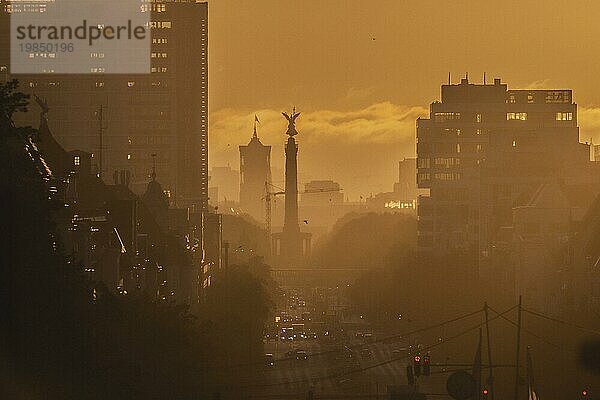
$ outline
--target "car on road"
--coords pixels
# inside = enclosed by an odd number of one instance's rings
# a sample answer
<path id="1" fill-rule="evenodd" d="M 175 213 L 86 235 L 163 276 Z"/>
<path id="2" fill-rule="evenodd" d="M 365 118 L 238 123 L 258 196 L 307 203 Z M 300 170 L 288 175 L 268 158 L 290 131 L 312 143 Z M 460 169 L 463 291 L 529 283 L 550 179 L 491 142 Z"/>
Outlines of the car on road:
<path id="1" fill-rule="evenodd" d="M 268 353 L 266 354 L 265 355 L 265 365 L 269 367 L 273 367 L 275 364 L 275 360 L 273 354 L 269 353 Z"/>
<path id="2" fill-rule="evenodd" d="M 296 350 L 296 360 L 303 361 L 307 360 L 308 358 L 308 353 L 304 350 Z"/>
<path id="3" fill-rule="evenodd" d="M 392 357 L 395 358 L 399 358 L 405 356 L 410 355 L 410 352 L 408 348 L 402 347 L 404 348 L 397 348 L 392 350 L 391 353 Z"/>
<path id="4" fill-rule="evenodd" d="M 362 349 L 360 352 L 361 357 L 365 359 L 369 359 L 373 357 L 372 351 L 370 349 L 364 348 L 366 349 Z"/>

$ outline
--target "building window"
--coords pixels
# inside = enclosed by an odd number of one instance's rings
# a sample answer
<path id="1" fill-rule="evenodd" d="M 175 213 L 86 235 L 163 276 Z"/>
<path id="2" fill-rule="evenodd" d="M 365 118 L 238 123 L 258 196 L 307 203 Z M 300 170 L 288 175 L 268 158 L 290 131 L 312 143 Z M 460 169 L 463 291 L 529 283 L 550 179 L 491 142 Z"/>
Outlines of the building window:
<path id="1" fill-rule="evenodd" d="M 524 121 L 528 119 L 528 114 L 525 112 L 510 112 L 506 114 L 507 120 L 520 120 Z"/>
<path id="2" fill-rule="evenodd" d="M 517 142 L 518 141 L 514 140 L 512 142 L 512 147 L 517 147 Z"/>
<path id="3" fill-rule="evenodd" d="M 74 166 L 80 166 L 80 156 L 75 156 L 74 159 Z"/>
<path id="4" fill-rule="evenodd" d="M 529 93 L 527 96 L 527 102 L 531 104 L 532 103 L 534 103 L 534 98 L 533 94 Z"/>
<path id="5" fill-rule="evenodd" d="M 557 112 L 556 115 L 556 120 L 559 121 L 572 121 L 573 117 L 573 113 L 571 112 Z"/>
<path id="6" fill-rule="evenodd" d="M 460 143 L 457 143 L 456 146 L 456 153 L 460 153 L 461 151 L 461 147 Z"/>
<path id="7" fill-rule="evenodd" d="M 462 119 L 461 118 L 461 113 L 457 112 L 437 112 L 435 113 L 434 114 L 434 121 L 439 122 L 458 120 Z"/>
<path id="8" fill-rule="evenodd" d="M 430 168 L 430 159 L 428 158 L 418 158 L 418 168 Z"/>
<path id="9" fill-rule="evenodd" d="M 434 159 L 434 163 L 436 167 L 450 168 L 451 167 L 460 165 L 460 160 L 459 158 L 455 158 L 451 157 L 453 158 L 436 158 Z"/>
<path id="10" fill-rule="evenodd" d="M 435 173 L 433 177 L 437 180 L 448 181 L 452 181 L 459 180 L 462 178 L 462 174 L 458 173 Z"/>
<path id="11" fill-rule="evenodd" d="M 481 129 L 476 129 L 476 133 L 477 135 L 481 135 L 482 131 Z"/>
<path id="12" fill-rule="evenodd" d="M 571 95 L 570 91 L 549 91 L 546 93 L 546 97 L 545 99 L 546 103 L 570 103 L 571 101 Z"/>
<path id="13" fill-rule="evenodd" d="M 154 29 L 168 29 L 172 28 L 172 24 L 171 21 L 154 21 L 150 22 L 150 27 Z"/>
<path id="14" fill-rule="evenodd" d="M 476 121 L 477 123 L 481 123 L 482 121 L 482 114 L 478 113 L 476 115 Z"/>
<path id="15" fill-rule="evenodd" d="M 476 146 L 476 150 L 477 152 L 481 152 L 483 149 L 483 145 L 481 144 L 477 144 Z"/>
<path id="16" fill-rule="evenodd" d="M 132 87 L 135 86 L 135 82 L 133 81 L 128 81 L 127 85 L 128 87 Z"/>
<path id="17" fill-rule="evenodd" d="M 131 154 L 127 154 L 127 159 L 130 160 L 132 159 L 132 155 Z"/>
<path id="18" fill-rule="evenodd" d="M 430 179 L 430 174 L 428 173 L 420 173 L 416 176 L 418 177 L 418 181 L 421 182 L 429 181 Z"/>
<path id="19" fill-rule="evenodd" d="M 510 94 L 509 96 L 508 103 L 511 103 L 512 104 L 516 103 L 516 96 L 514 94 Z"/>

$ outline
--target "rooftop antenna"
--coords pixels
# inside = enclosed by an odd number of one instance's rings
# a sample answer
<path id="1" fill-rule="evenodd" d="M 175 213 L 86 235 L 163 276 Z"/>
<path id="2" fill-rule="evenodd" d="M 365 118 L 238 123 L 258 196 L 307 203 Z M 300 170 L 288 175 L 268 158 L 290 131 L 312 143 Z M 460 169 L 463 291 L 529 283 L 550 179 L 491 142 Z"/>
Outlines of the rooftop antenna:
<path id="1" fill-rule="evenodd" d="M 468 72 L 466 72 L 465 74 L 465 78 L 468 82 Z"/>
<path id="2" fill-rule="evenodd" d="M 486 72 L 484 72 L 483 75 L 483 84 L 486 85 Z"/>
<path id="3" fill-rule="evenodd" d="M 448 72 L 448 85 L 452 84 L 451 83 L 451 72 Z"/>

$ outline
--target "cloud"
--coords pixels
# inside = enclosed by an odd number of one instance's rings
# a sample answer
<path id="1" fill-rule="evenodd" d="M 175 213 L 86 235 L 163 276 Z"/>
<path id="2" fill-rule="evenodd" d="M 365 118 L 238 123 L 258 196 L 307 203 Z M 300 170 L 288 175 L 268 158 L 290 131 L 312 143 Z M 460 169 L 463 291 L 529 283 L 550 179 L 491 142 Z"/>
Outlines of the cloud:
<path id="1" fill-rule="evenodd" d="M 520 89 L 527 90 L 536 90 L 551 89 L 553 86 L 550 80 L 551 79 L 542 79 L 531 82 Z"/>
<path id="2" fill-rule="evenodd" d="M 415 122 L 418 117 L 427 115 L 427 108 L 396 105 L 386 101 L 363 108 L 349 111 L 335 111 L 327 110 L 302 113 L 297 122 L 299 150 L 299 176 L 301 183 L 314 179 L 332 179 L 339 182 L 351 198 L 381 191 L 390 191 L 397 178 L 397 163 L 405 157 L 414 156 L 415 148 Z M 278 181 L 277 170 L 282 171 L 284 163 L 283 150 L 286 138 L 284 134 L 287 126 L 280 110 L 268 109 L 254 111 L 244 110 L 222 109 L 211 113 L 210 137 L 211 165 L 229 165 L 239 168 L 239 145 L 247 144 L 252 134 L 254 114 L 258 115 L 261 122 L 258 128 L 258 134 L 263 144 L 272 145 L 272 163 L 274 170 L 274 180 Z"/>
<path id="3" fill-rule="evenodd" d="M 591 138 L 595 144 L 600 144 L 600 108 L 594 107 L 579 107 L 578 112 L 578 122 L 580 129 L 580 140 L 584 142 L 589 142 Z"/>

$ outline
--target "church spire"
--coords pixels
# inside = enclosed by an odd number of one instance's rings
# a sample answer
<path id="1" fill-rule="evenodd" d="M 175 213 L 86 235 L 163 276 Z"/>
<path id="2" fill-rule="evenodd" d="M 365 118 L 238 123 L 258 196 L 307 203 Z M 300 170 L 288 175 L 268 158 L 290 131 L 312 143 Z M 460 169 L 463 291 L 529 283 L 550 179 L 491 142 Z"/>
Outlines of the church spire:
<path id="1" fill-rule="evenodd" d="M 151 156 L 153 160 L 153 164 L 151 178 L 152 176 L 152 181 L 156 181 L 156 158 L 157 154 L 156 153 L 152 153 Z"/>
<path id="2" fill-rule="evenodd" d="M 260 123 L 260 122 L 256 114 L 255 113 L 254 123 L 253 134 L 253 138 L 258 138 L 257 133 L 257 123 L 261 124 Z"/>

